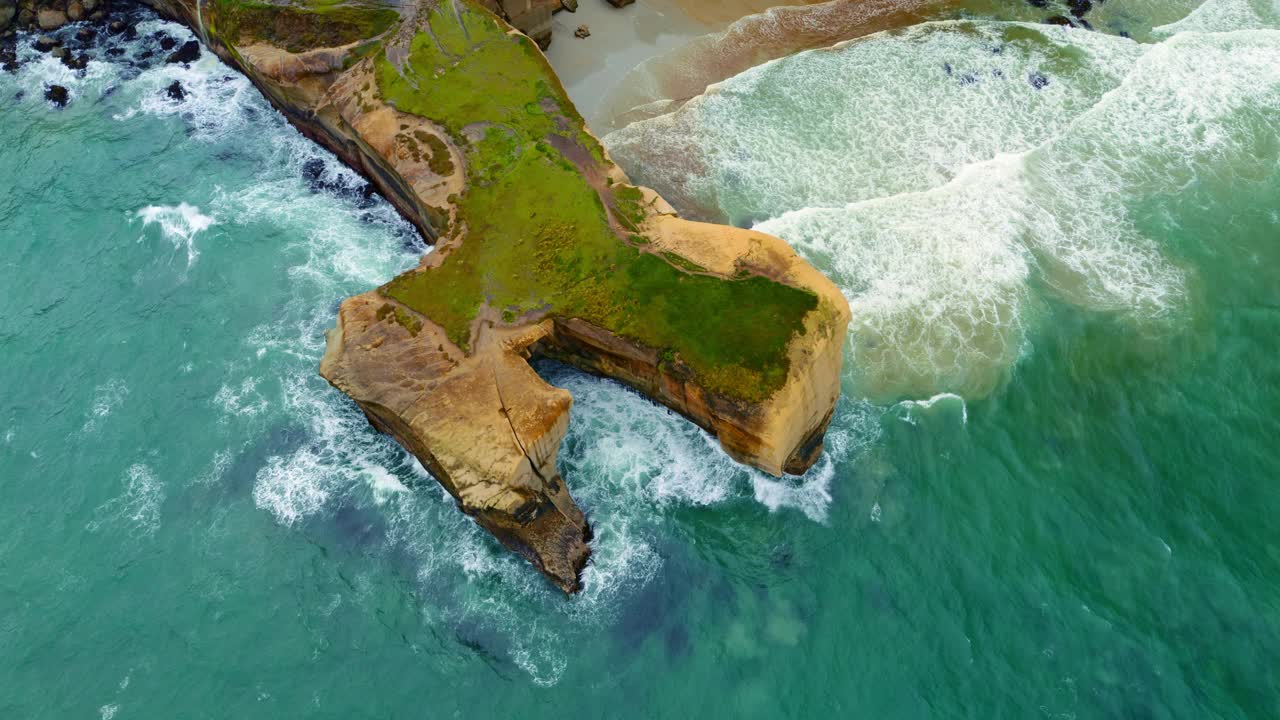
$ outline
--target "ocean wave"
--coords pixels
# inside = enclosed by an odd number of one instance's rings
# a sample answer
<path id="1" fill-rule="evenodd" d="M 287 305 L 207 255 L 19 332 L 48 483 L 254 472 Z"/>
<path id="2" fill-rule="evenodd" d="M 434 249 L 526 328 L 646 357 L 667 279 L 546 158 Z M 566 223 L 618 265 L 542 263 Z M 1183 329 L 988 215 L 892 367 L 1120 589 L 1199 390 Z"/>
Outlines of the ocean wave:
<path id="1" fill-rule="evenodd" d="M 171 242 L 176 250 L 185 250 L 186 258 L 186 268 L 190 269 L 195 263 L 200 253 L 195 241 L 197 235 L 215 224 L 215 218 L 201 213 L 199 208 L 183 202 L 175 206 L 161 206 L 151 205 L 138 210 L 135 216 L 143 221 L 143 228 L 156 224 L 160 229 L 164 237 Z"/>
<path id="2" fill-rule="evenodd" d="M 672 115 L 636 124 L 606 138 L 613 152 L 639 179 L 694 207 L 711 206 L 741 223 L 767 216 L 756 228 L 785 238 L 841 286 L 853 309 L 848 370 L 861 394 L 884 401 L 950 391 L 978 398 L 998 386 L 1029 347 L 1029 331 L 1046 296 L 1136 322 L 1163 321 L 1183 308 L 1188 273 L 1135 221 L 1131 208 L 1209 177 L 1224 183 L 1261 177 L 1275 163 L 1276 99 L 1280 46 L 1273 31 L 1181 35 L 1148 47 L 1121 38 L 1005 23 L 935 23 L 925 27 L 866 38 L 832 51 L 804 53 L 729 80 Z M 861 109 L 830 84 L 834 76 L 859 92 Z M 680 157 L 675 175 L 662 165 L 670 157 Z M 824 103 L 829 94 L 837 99 L 827 110 L 804 103 Z"/>

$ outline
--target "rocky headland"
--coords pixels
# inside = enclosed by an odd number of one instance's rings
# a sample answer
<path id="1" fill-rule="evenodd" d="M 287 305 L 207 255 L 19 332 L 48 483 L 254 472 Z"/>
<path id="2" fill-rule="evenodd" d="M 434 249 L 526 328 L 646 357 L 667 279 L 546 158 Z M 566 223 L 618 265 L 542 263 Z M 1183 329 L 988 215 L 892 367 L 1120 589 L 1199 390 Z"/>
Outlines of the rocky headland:
<path id="1" fill-rule="evenodd" d="M 155 9 L 186 24 L 219 56 L 245 73 L 295 126 L 358 170 L 436 245 L 417 268 L 342 304 L 320 368 L 322 376 L 357 402 L 373 425 L 411 451 L 476 521 L 569 594 L 578 590 L 592 531 L 557 470 L 557 455 L 568 425 L 572 397 L 542 380 L 528 363 L 536 357 L 550 357 L 619 381 L 713 433 L 729 456 L 771 474 L 802 473 L 816 461 L 836 402 L 849 309 L 838 289 L 779 239 L 751 231 L 685 221 L 653 191 L 632 185 L 589 132 L 532 37 L 544 42 L 540 19 L 570 2 L 452 0 L 244 2 L 240 0 L 147 0 Z"/>

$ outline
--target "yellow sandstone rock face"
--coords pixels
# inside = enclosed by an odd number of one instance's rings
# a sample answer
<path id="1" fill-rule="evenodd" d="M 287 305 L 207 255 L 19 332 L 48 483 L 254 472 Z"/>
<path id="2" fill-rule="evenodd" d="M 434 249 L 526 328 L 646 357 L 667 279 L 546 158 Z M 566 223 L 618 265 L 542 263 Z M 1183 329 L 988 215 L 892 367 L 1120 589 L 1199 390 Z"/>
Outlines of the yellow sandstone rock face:
<path id="1" fill-rule="evenodd" d="M 528 364 L 536 356 L 550 357 L 616 380 L 673 409 L 716 436 L 732 458 L 775 475 L 804 472 L 816 461 L 836 402 L 849 309 L 838 289 L 778 238 L 746 230 L 684 221 L 654 192 L 633 187 L 587 132 L 539 52 L 471 0 L 421 0 L 396 7 L 400 19 L 389 26 L 342 14 L 339 22 L 303 4 L 282 6 L 304 17 L 288 35 L 293 53 L 258 36 L 290 30 L 289 15 L 273 15 L 269 31 L 255 31 L 232 0 L 195 5 L 187 0 L 151 0 L 159 10 L 185 21 L 224 59 L 240 67 L 302 132 L 328 147 L 365 176 L 437 245 L 416 270 L 342 304 L 319 372 L 359 404 L 372 424 L 413 453 L 470 516 L 568 593 L 576 592 L 590 551 L 591 529 L 557 470 L 557 454 L 567 429 L 573 398 L 543 381 Z M 501 92 L 537 94 L 510 111 L 481 82 L 496 77 Z M 349 39 L 361 27 L 380 28 L 341 46 L 297 48 L 309 37 Z M 511 184 L 512 172 L 564 183 L 550 188 Z M 672 337 L 670 321 L 715 339 Z M 479 287 L 478 309 L 458 302 Z M 778 347 L 762 349 L 740 338 L 764 338 Z M 492 53 L 477 60 L 472 78 L 467 52 Z M 521 224 L 523 234 L 503 234 L 504 226 Z M 510 210 L 510 223 L 491 214 Z M 657 287 L 659 296 L 633 297 Z"/>

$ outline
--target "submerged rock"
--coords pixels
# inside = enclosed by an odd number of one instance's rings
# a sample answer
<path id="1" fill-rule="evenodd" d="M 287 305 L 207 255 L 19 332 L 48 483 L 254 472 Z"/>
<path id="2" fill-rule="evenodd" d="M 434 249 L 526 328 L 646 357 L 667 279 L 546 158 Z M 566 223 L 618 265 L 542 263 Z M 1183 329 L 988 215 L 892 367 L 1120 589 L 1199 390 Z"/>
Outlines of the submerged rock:
<path id="1" fill-rule="evenodd" d="M 166 93 L 169 98 L 174 100 L 181 101 L 185 98 L 186 92 L 179 81 L 175 80 L 166 88 Z"/>
<path id="2" fill-rule="evenodd" d="M 64 107 L 68 104 L 68 89 L 59 85 L 48 85 L 45 91 L 45 97 L 49 102 L 58 107 Z"/>
<path id="3" fill-rule="evenodd" d="M 16 72 L 19 68 L 19 64 L 16 53 L 12 48 L 0 47 L 0 70 L 11 73 Z"/>
<path id="4" fill-rule="evenodd" d="M 1067 0 L 1068 8 L 1073 16 L 1077 18 L 1084 18 L 1085 15 L 1092 10 L 1092 4 L 1091 0 Z"/>
<path id="5" fill-rule="evenodd" d="M 61 46 L 61 42 L 52 36 L 42 35 L 37 38 L 33 44 L 33 48 L 40 52 L 49 53 L 55 48 Z"/>
<path id="6" fill-rule="evenodd" d="M 86 68 L 90 59 L 88 55 L 84 53 L 74 56 L 67 52 L 60 57 L 62 64 L 68 68 L 74 70 L 82 70 Z"/>

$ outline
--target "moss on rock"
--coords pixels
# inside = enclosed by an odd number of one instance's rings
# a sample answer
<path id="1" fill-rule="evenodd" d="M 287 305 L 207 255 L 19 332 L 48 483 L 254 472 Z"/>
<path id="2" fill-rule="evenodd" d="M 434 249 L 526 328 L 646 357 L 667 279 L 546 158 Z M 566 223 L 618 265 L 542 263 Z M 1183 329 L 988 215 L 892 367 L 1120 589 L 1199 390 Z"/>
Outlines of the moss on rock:
<path id="1" fill-rule="evenodd" d="M 437 266 L 403 274 L 380 291 L 441 325 L 453 342 L 467 349 L 473 323 L 483 307 L 503 308 L 503 318 L 534 314 L 580 318 L 640 344 L 679 357 L 708 389 L 749 402 L 760 402 L 782 386 L 788 374 L 788 345 L 818 301 L 814 294 L 754 274 L 733 280 L 711 275 L 685 258 L 652 254 L 640 243 L 629 243 L 649 213 L 637 188 L 604 182 L 605 161 L 598 142 L 589 135 L 541 54 L 528 38 L 506 32 L 491 14 L 466 0 L 443 0 L 428 14 L 429 30 L 414 35 L 407 58 L 399 67 L 384 56 L 377 58 L 377 79 L 383 98 L 401 111 L 427 118 L 447 131 L 465 152 L 468 189 L 456 199 L 459 240 Z"/>

